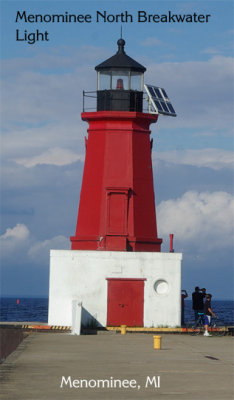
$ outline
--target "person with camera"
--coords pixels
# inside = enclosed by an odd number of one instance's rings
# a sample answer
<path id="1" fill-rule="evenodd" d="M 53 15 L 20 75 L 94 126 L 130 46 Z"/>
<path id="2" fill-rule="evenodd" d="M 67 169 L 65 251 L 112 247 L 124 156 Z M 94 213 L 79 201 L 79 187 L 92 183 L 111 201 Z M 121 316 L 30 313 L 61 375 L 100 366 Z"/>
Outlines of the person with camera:
<path id="1" fill-rule="evenodd" d="M 203 313 L 204 311 L 204 299 L 206 296 L 206 289 L 204 288 L 200 289 L 197 285 L 197 287 L 195 287 L 195 290 L 192 294 L 192 299 L 194 314 L 195 321 L 197 321 L 198 317 L 199 317 L 199 313 Z"/>

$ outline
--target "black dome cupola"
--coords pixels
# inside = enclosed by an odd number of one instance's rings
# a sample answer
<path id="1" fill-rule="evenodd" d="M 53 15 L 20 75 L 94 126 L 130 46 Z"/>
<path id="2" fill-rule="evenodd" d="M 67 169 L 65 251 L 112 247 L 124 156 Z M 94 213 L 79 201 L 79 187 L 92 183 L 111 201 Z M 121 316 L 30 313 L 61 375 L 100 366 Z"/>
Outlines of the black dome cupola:
<path id="1" fill-rule="evenodd" d="M 118 50 L 116 54 L 109 58 L 105 61 L 95 67 L 95 71 L 100 71 L 111 68 L 118 68 L 131 69 L 131 71 L 135 71 L 143 73 L 146 71 L 146 68 L 130 57 L 126 54 L 124 48 L 125 44 L 125 40 L 121 39 L 117 40 Z"/>
<path id="2" fill-rule="evenodd" d="M 144 73 L 147 69 L 126 54 L 124 48 L 125 42 L 122 38 L 117 41 L 118 48 L 117 53 L 95 67 L 98 74 L 97 103 L 97 111 L 137 111 L 142 112 L 143 93 L 144 81 Z"/>

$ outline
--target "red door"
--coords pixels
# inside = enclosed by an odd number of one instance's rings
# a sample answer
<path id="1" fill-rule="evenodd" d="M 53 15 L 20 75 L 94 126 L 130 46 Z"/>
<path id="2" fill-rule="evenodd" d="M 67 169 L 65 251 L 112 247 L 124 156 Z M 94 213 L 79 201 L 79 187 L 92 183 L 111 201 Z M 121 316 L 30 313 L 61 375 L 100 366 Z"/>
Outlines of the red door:
<path id="1" fill-rule="evenodd" d="M 112 279 L 108 279 L 107 320 L 107 326 L 118 326 L 122 325 L 133 326 L 143 326 L 144 293 L 144 279 Z"/>
<path id="2" fill-rule="evenodd" d="M 110 192 L 109 190 L 108 197 L 108 208 L 107 229 L 107 233 L 110 235 L 122 235 L 127 233 L 127 209 L 128 195 L 128 191 L 123 192 L 122 194 L 119 190 L 119 192 Z"/>

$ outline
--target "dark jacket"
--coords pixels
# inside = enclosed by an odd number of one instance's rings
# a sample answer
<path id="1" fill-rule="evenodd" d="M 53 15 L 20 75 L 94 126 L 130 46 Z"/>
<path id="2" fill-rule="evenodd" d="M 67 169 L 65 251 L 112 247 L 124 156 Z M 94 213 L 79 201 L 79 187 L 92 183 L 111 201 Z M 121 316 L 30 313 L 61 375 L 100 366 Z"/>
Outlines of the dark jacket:
<path id="1" fill-rule="evenodd" d="M 205 296 L 206 295 L 200 292 L 193 292 L 192 297 L 193 305 L 193 309 L 196 310 L 203 310 L 204 306 L 203 300 Z"/>

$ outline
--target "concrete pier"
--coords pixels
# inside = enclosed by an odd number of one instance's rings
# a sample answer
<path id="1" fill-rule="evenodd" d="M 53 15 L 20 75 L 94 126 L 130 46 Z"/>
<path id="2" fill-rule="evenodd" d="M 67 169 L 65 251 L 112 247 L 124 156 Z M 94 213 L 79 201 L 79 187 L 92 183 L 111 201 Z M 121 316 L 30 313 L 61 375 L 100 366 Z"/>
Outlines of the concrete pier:
<path id="1" fill-rule="evenodd" d="M 75 336 L 65 333 L 31 333 L 6 360 L 1 366 L 1 400 L 20 400 L 95 399 L 142 399 L 147 400 L 159 398 L 166 399 L 187 400 L 200 398 L 204 399 L 231 400 L 234 394 L 233 385 L 233 337 L 229 336 L 219 337 L 204 337 L 176 334 L 162 334 L 162 350 L 153 350 L 153 334 L 128 333 L 124 335 L 109 332 L 97 335 Z M 99 387 L 105 378 L 109 381 L 104 384 L 111 386 L 114 380 L 121 380 L 124 387 L 118 388 Z M 63 375 L 67 382 L 71 382 L 72 386 L 64 384 L 60 388 Z M 86 380 L 88 387 L 79 388 L 82 379 Z M 136 387 L 126 388 L 129 384 Z"/>

